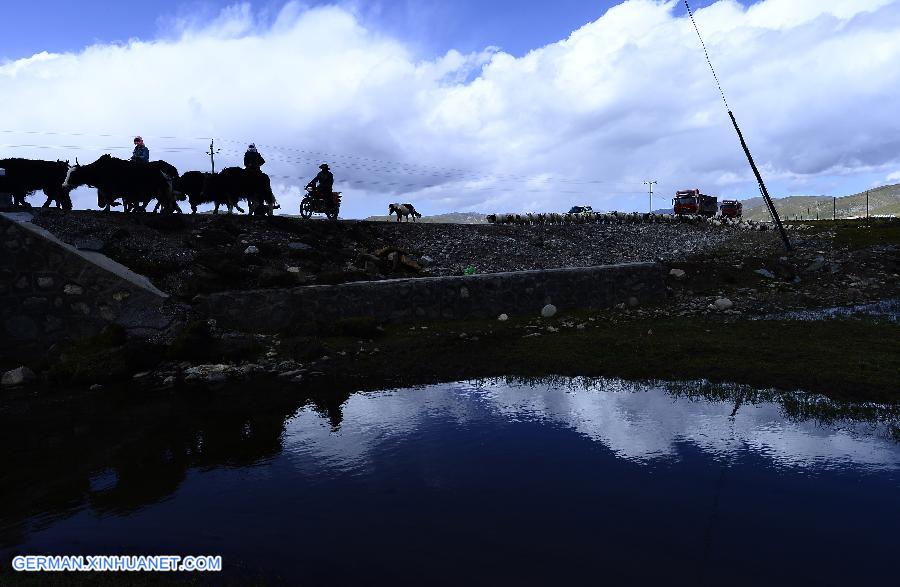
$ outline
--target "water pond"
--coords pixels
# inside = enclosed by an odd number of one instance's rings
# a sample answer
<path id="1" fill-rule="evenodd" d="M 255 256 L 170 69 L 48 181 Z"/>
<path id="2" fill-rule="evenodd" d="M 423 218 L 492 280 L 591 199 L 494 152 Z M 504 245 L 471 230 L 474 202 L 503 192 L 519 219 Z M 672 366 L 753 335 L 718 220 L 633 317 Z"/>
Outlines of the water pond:
<path id="1" fill-rule="evenodd" d="M 896 581 L 896 556 L 900 541 L 900 450 L 897 410 L 877 405 L 838 405 L 814 396 L 778 394 L 698 383 L 629 383 L 613 380 L 558 379 L 527 382 L 492 380 L 353 394 L 339 402 L 286 402 L 261 408 L 258 402 L 155 407 L 121 428 L 94 422 L 90 430 L 40 441 L 23 441 L 15 461 L 21 470 L 6 473 L 0 548 L 5 559 L 0 584 L 14 554 L 221 554 L 226 576 L 272 584 L 403 584 L 418 585 L 513 584 L 866 585 Z"/>

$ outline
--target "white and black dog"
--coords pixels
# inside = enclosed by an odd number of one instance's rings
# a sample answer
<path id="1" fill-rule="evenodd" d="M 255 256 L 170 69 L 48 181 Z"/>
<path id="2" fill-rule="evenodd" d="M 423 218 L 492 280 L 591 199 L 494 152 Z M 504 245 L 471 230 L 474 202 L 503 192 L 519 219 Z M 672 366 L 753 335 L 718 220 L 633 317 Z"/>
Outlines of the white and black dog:
<path id="1" fill-rule="evenodd" d="M 389 216 L 395 213 L 397 214 L 397 222 L 401 221 L 401 216 L 406 217 L 408 222 L 411 215 L 414 221 L 422 216 L 421 214 L 417 212 L 413 205 L 409 203 L 400 204 L 396 203 L 391 203 L 389 206 Z"/>

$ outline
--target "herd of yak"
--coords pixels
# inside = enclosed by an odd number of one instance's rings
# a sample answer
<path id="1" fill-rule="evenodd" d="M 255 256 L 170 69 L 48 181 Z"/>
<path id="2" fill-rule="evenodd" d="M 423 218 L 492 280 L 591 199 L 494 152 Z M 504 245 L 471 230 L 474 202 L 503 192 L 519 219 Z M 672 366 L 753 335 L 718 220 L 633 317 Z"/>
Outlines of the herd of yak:
<path id="1" fill-rule="evenodd" d="M 159 210 L 164 213 L 183 212 L 177 202 L 187 200 L 195 214 L 200 204 L 214 204 L 216 214 L 220 205 L 243 212 L 238 202 L 247 201 L 249 214 L 270 215 L 278 206 L 272 191 L 269 177 L 262 172 L 238 167 L 228 167 L 218 173 L 190 171 L 180 175 L 175 167 L 163 160 L 143 163 L 120 159 L 106 154 L 90 164 L 74 166 L 65 161 L 47 161 L 16 158 L 0 159 L 0 168 L 6 171 L 0 178 L 0 192 L 12 194 L 15 206 L 27 206 L 26 197 L 40 190 L 46 195 L 45 208 L 55 203 L 56 207 L 68 210 L 72 209 L 71 190 L 84 185 L 96 188 L 99 208 L 107 211 L 114 206 L 122 206 L 126 212 L 145 211 L 150 201 L 157 201 L 154 211 Z"/>

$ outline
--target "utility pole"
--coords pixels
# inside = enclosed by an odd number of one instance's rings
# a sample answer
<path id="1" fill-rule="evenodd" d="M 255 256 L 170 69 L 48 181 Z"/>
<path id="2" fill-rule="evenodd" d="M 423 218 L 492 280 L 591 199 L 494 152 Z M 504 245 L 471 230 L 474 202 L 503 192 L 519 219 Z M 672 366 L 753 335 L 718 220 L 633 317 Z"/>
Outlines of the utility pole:
<path id="1" fill-rule="evenodd" d="M 868 224 L 869 214 L 869 192 L 867 189 L 866 194 L 866 218 Z"/>
<path id="2" fill-rule="evenodd" d="M 836 197 L 833 197 L 833 221 L 837 220 L 836 219 Z"/>
<path id="3" fill-rule="evenodd" d="M 653 185 L 659 183 L 655 180 L 651 180 L 649 181 L 645 181 L 643 182 L 644 184 L 649 186 L 649 193 L 650 205 L 649 212 L 652 213 L 653 209 L 652 210 L 652 205 Z"/>
<path id="4" fill-rule="evenodd" d="M 209 150 L 206 154 L 210 156 L 212 173 L 215 174 L 215 163 L 214 158 L 215 154 L 219 153 L 221 149 L 214 149 L 214 139 L 211 139 Z"/>

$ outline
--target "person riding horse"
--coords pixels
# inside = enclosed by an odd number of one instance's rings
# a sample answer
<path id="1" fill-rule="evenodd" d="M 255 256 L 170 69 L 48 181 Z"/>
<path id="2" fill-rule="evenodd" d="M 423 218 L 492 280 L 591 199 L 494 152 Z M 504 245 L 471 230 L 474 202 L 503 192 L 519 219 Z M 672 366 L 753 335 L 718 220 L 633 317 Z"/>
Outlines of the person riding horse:
<path id="1" fill-rule="evenodd" d="M 333 175 L 330 171 L 328 165 L 323 163 L 320 167 L 321 170 L 313 180 L 307 184 L 306 188 L 312 188 L 312 194 L 321 199 L 327 201 L 328 198 L 332 197 L 332 193 L 334 181 Z"/>

